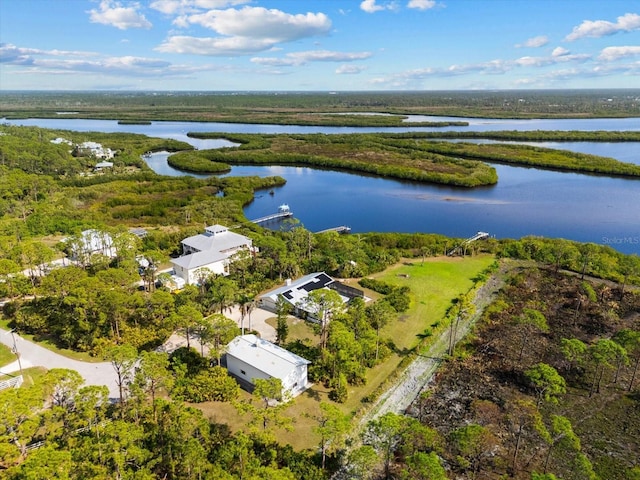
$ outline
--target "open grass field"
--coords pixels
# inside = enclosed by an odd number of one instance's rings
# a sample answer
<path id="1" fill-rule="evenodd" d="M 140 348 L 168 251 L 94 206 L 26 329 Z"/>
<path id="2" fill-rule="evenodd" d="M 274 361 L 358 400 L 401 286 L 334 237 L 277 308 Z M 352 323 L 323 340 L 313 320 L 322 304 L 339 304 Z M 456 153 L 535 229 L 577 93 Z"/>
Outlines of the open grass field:
<path id="1" fill-rule="evenodd" d="M 361 400 L 373 392 L 395 372 L 403 358 L 424 341 L 422 334 L 444 316 L 452 300 L 458 295 L 467 291 L 473 284 L 473 279 L 495 260 L 489 254 L 475 257 L 457 258 L 441 257 L 429 259 L 404 261 L 372 277 L 399 285 L 408 285 L 412 292 L 411 308 L 394 322 L 386 326 L 381 335 L 385 338 L 392 338 L 399 352 L 392 355 L 382 364 L 369 371 L 366 385 L 362 387 L 350 387 L 348 401 L 338 406 L 346 413 L 355 414 L 367 407 Z M 295 421 L 293 432 L 277 431 L 276 436 L 281 442 L 290 444 L 297 449 L 315 448 L 319 441 L 313 431 L 314 422 L 313 418 L 319 411 L 319 402 L 328 400 L 329 389 L 321 385 L 314 385 L 311 389 L 295 399 L 285 413 Z M 220 422 L 227 423 L 234 431 L 243 428 L 247 418 L 240 417 L 231 405 L 222 403 L 207 403 L 197 405 L 206 415 Z M 305 339 L 315 342 L 319 339 L 310 326 L 298 320 L 290 319 L 288 340 Z M 356 279 L 345 282 L 357 286 Z M 250 398 L 244 391 L 241 398 Z"/>

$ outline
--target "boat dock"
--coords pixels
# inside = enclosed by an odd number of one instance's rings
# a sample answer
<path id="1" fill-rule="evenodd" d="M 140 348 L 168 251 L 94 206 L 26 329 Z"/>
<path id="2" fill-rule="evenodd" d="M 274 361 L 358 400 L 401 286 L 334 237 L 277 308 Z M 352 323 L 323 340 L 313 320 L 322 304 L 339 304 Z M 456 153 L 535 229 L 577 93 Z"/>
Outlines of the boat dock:
<path id="1" fill-rule="evenodd" d="M 489 233 L 479 231 L 473 236 L 468 238 L 455 247 L 447 253 L 448 257 L 452 255 L 459 251 L 464 251 L 467 245 L 475 241 L 479 240 L 483 240 L 489 238 Z"/>
<path id="2" fill-rule="evenodd" d="M 349 233 L 351 230 L 351 228 L 343 225 L 344 226 L 340 226 L 322 230 L 314 233 L 318 234 L 325 233 L 333 231 L 342 234 Z"/>
<path id="3" fill-rule="evenodd" d="M 289 217 L 293 216 L 293 212 L 290 209 L 288 205 L 284 204 L 280 206 L 278 212 L 273 214 L 267 215 L 250 221 L 253 223 L 258 224 L 264 223 L 275 220 Z"/>

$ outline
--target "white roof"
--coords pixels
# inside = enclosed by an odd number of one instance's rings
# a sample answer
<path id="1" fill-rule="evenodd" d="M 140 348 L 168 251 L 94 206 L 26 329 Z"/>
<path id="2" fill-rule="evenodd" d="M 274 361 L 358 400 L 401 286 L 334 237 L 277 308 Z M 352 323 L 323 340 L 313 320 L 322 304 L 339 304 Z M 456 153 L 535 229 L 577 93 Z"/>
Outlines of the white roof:
<path id="1" fill-rule="evenodd" d="M 230 342 L 227 349 L 227 354 L 232 356 L 275 378 L 285 378 L 291 371 L 295 367 L 310 364 L 311 362 L 266 340 L 260 338 L 252 334 L 239 336 Z"/>
<path id="2" fill-rule="evenodd" d="M 252 241 L 248 237 L 229 231 L 227 228 L 220 225 L 214 225 L 206 228 L 206 233 L 189 237 L 183 240 L 182 244 L 200 251 L 216 250 L 220 252 L 241 247 L 245 245 L 251 245 Z"/>
<path id="3" fill-rule="evenodd" d="M 181 256 L 171 260 L 172 265 L 173 264 L 189 270 L 202 267 L 224 260 L 231 255 L 227 254 L 211 250 L 212 251 L 203 251 Z"/>
<path id="4" fill-rule="evenodd" d="M 231 256 L 238 249 L 246 246 L 249 247 L 253 244 L 251 239 L 242 235 L 229 231 L 227 227 L 218 224 L 206 227 L 204 234 L 200 234 L 186 238 L 181 243 L 195 252 L 170 260 L 171 263 L 186 269 L 190 270 L 202 267 L 225 260 Z"/>

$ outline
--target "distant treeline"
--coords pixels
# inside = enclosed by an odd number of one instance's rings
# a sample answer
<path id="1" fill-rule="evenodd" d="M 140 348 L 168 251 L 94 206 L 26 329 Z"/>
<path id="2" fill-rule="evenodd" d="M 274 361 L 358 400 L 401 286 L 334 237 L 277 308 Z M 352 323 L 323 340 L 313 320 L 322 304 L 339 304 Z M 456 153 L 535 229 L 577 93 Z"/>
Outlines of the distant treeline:
<path id="1" fill-rule="evenodd" d="M 582 141 L 587 142 L 640 142 L 640 131 L 607 131 L 603 130 L 595 131 L 581 131 L 573 130 L 569 131 L 549 130 L 534 130 L 528 131 L 510 130 L 508 131 L 487 131 L 483 132 L 473 131 L 420 132 L 411 132 L 407 134 L 389 134 L 395 136 L 405 136 L 409 138 L 464 139 L 487 139 L 513 141 L 527 141 L 578 142 Z"/>
<path id="2" fill-rule="evenodd" d="M 605 118 L 638 116 L 639 89 L 595 89 L 591 90 L 446 91 L 336 92 L 70 92 L 66 91 L 28 92 L 0 91 L 0 116 L 8 118 L 58 118 L 61 110 L 68 111 L 66 118 L 105 118 L 119 120 L 171 120 L 318 125 L 338 125 L 335 115 L 331 118 L 330 114 L 361 112 L 442 116 L 495 118 Z M 403 119 L 395 117 L 351 115 L 341 121 L 340 125 L 395 125 Z"/>

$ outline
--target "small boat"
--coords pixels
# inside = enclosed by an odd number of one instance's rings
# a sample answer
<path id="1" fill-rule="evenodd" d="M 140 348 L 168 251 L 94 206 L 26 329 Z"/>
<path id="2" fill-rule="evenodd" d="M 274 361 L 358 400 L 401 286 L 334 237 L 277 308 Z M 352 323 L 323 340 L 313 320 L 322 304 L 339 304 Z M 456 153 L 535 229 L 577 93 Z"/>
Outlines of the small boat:
<path id="1" fill-rule="evenodd" d="M 278 209 L 280 213 L 286 213 L 290 212 L 290 208 L 288 204 L 283 204 L 279 206 Z"/>
<path id="2" fill-rule="evenodd" d="M 269 191 L 269 195 L 273 196 L 275 193 L 273 189 Z"/>

